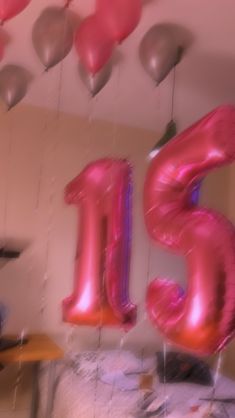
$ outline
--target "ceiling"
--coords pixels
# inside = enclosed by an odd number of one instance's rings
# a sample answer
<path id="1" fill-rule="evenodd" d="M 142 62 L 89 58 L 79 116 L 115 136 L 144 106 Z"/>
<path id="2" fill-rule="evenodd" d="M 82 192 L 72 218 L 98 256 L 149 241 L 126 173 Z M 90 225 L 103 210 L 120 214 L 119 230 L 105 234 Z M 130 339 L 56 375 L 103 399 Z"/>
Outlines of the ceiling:
<path id="1" fill-rule="evenodd" d="M 88 117 L 92 117 L 157 131 L 161 130 L 170 117 L 172 86 L 172 72 L 159 87 L 155 88 L 152 82 L 139 63 L 138 54 L 138 46 L 143 35 L 153 24 L 161 22 L 173 23 L 181 26 L 189 31 L 192 42 L 176 71 L 175 116 L 181 130 L 217 105 L 224 103 L 235 103 L 235 0 L 145 0 L 142 19 L 137 29 L 120 47 L 118 51 L 118 62 L 115 66 L 111 80 L 99 95 L 91 101 L 85 87 L 80 80 L 77 69 L 78 59 L 74 48 L 62 64 L 52 69 L 47 73 L 43 73 L 43 68 L 32 47 L 31 36 L 32 25 L 42 10 L 49 5 L 62 5 L 64 0 L 33 0 L 26 10 L 20 15 L 5 24 L 4 29 L 9 35 L 9 41 L 2 65 L 6 63 L 14 63 L 21 64 L 32 72 L 34 78 L 24 102 L 31 104 Z M 94 11 L 95 0 L 74 0 L 71 7 L 80 17 L 84 17 Z"/>

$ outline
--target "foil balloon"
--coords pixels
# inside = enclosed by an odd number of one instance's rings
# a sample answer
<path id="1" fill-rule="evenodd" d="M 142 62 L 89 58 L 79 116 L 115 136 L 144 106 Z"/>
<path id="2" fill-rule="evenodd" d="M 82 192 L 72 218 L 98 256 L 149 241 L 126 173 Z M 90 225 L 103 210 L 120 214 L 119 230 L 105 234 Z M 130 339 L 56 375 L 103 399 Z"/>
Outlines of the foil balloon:
<path id="1" fill-rule="evenodd" d="M 208 355 L 220 351 L 233 338 L 235 330 L 235 228 L 227 219 L 217 212 L 194 205 L 191 199 L 193 188 L 200 178 L 214 168 L 231 163 L 235 158 L 235 108 L 231 106 L 222 106 L 212 112 L 190 128 L 170 141 L 152 161 L 147 174 L 144 191 L 144 213 L 147 229 L 154 241 L 159 243 L 177 253 L 184 255 L 186 259 L 188 275 L 186 289 L 182 289 L 176 282 L 162 278 L 156 279 L 149 285 L 147 293 L 147 307 L 148 313 L 154 325 L 173 343 L 199 355 Z"/>
<path id="2" fill-rule="evenodd" d="M 151 160 L 162 150 L 164 146 L 176 136 L 177 132 L 177 127 L 176 122 L 172 119 L 167 125 L 165 131 L 163 135 L 151 151 L 149 155 L 149 160 Z M 195 183 L 195 184 L 192 188 L 191 200 L 192 204 L 196 205 L 199 202 L 201 185 L 202 181 L 200 181 Z"/>
<path id="3" fill-rule="evenodd" d="M 114 46 L 114 42 L 110 35 L 102 23 L 98 16 L 94 14 L 86 18 L 81 24 L 77 31 L 75 38 L 75 45 L 77 52 L 82 64 L 86 69 L 90 73 L 94 75 L 102 69 L 108 62 L 111 57 L 113 50 Z"/>
<path id="4" fill-rule="evenodd" d="M 31 0 L 0 0 L 0 19 L 1 23 L 5 22 L 5 21 L 10 19 L 22 12 L 29 4 Z"/>
<path id="5" fill-rule="evenodd" d="M 95 97 L 104 87 L 108 82 L 111 76 L 112 72 L 112 66 L 110 62 L 109 61 L 98 73 L 94 74 L 90 73 L 85 69 L 81 63 L 79 63 L 79 73 L 82 80 L 85 86 L 86 86 L 92 97 Z"/>
<path id="6" fill-rule="evenodd" d="M 31 82 L 31 77 L 28 71 L 21 67 L 16 65 L 9 64 L 3 67 L 0 71 L 0 96 L 3 101 L 6 105 L 8 110 L 12 108 L 23 99 L 27 92 L 28 87 L 30 80 Z"/>
<path id="7" fill-rule="evenodd" d="M 183 49 L 179 44 L 178 46 L 176 39 L 174 35 L 174 31 L 166 25 L 162 24 L 153 26 L 145 35 L 142 40 L 140 44 L 139 51 L 140 60 L 143 66 L 143 67 L 153 80 L 158 85 L 163 81 L 176 64 L 180 61 Z"/>
<path id="8" fill-rule="evenodd" d="M 40 60 L 47 70 L 62 61 L 68 54 L 72 48 L 74 37 L 74 29 L 72 20 L 68 10 L 66 8 L 54 7 L 49 7 L 43 11 L 34 24 L 32 35 L 33 44 L 36 52 Z"/>
<path id="9" fill-rule="evenodd" d="M 130 302 L 128 286 L 130 261 L 131 231 L 131 200 L 132 192 L 131 169 L 127 161 L 121 160 L 103 159 L 92 163 L 85 168 L 83 172 L 68 185 L 65 192 L 66 203 L 76 205 L 80 213 L 79 239 L 75 264 L 74 288 L 72 295 L 63 301 L 63 319 L 67 322 L 79 325 L 101 326 L 105 325 L 112 326 L 121 326 L 125 329 L 132 327 L 136 320 L 136 307 Z"/>
<path id="10" fill-rule="evenodd" d="M 108 30 L 115 42 L 121 42 L 131 34 L 138 24 L 140 20 L 141 16 L 142 8 L 142 0 L 111 0 L 97 0 L 97 12 L 100 16 L 100 18 Z"/>
<path id="11" fill-rule="evenodd" d="M 192 186 L 191 200 L 191 202 L 193 205 L 197 205 L 199 201 L 200 197 L 200 193 L 202 182 L 202 180 L 198 181 Z"/>

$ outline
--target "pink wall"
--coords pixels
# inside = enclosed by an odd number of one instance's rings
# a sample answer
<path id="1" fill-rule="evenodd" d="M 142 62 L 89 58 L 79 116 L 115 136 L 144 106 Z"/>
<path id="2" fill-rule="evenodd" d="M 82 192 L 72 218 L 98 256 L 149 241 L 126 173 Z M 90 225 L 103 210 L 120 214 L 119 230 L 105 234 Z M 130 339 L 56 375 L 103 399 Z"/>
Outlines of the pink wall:
<path id="1" fill-rule="evenodd" d="M 144 299 L 147 282 L 157 275 L 171 276 L 184 283 L 185 277 L 184 260 L 161 249 L 150 246 L 146 233 L 142 213 L 142 188 L 147 165 L 146 156 L 157 138 L 156 134 L 144 130 L 125 127 L 103 122 L 87 122 L 77 117 L 62 114 L 58 116 L 51 111 L 30 107 L 19 107 L 11 112 L 0 116 L 0 235 L 2 243 L 21 245 L 24 250 L 19 260 L 9 262 L 0 272 L 0 298 L 10 306 L 10 317 L 8 323 L 8 331 L 19 332 L 24 328 L 29 331 L 44 330 L 59 336 L 66 342 L 71 332 L 71 327 L 61 323 L 61 300 L 70 294 L 72 289 L 74 260 L 76 245 L 76 227 L 77 221 L 75 208 L 66 206 L 63 200 L 63 191 L 67 183 L 78 174 L 88 162 L 105 156 L 128 157 L 134 166 L 134 221 L 131 278 L 131 297 L 139 306 L 139 321 L 143 319 L 144 311 Z M 228 170 L 221 170 L 210 176 L 204 186 L 202 201 L 225 212 L 228 205 Z M 126 337 L 125 345 L 140 344 L 155 349 L 160 340 L 155 331 L 147 321 Z M 97 330 L 77 327 L 73 331 L 73 338 L 77 349 L 97 344 Z M 103 330 L 101 341 L 105 344 L 118 344 L 123 333 L 113 330 Z M 148 277 L 148 258 L 150 261 Z"/>

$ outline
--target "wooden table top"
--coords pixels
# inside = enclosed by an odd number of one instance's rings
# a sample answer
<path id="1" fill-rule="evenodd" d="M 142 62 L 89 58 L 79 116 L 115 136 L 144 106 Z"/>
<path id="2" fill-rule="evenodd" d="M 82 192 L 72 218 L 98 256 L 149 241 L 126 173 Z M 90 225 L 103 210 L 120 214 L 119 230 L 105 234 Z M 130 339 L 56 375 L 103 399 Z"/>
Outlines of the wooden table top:
<path id="1" fill-rule="evenodd" d="M 62 349 L 48 336 L 44 334 L 28 335 L 27 338 L 29 342 L 21 346 L 16 347 L 0 352 L 0 363 L 7 364 L 5 363 L 26 362 L 49 361 L 62 359 L 64 357 L 64 353 Z M 16 337 L 10 336 L 5 337 L 11 339 L 16 339 Z"/>

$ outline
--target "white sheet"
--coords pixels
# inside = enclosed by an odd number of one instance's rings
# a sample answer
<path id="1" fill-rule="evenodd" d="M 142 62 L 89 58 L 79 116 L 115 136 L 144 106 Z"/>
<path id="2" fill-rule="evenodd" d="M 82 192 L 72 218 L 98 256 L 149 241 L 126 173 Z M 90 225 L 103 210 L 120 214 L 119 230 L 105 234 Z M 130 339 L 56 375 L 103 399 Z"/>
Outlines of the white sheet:
<path id="1" fill-rule="evenodd" d="M 57 371 L 60 375 L 59 382 L 56 392 L 54 408 L 52 418 L 131 418 L 135 417 L 135 413 L 138 402 L 140 402 L 143 396 L 143 392 L 139 390 L 128 391 L 122 391 L 113 385 L 103 383 L 98 379 L 88 381 L 84 376 L 77 374 L 69 367 L 65 367 L 63 373 L 61 368 Z M 213 388 L 204 386 L 183 383 L 179 384 L 168 384 L 164 386 L 160 384 L 156 383 L 156 392 L 159 397 L 169 396 L 169 405 L 171 414 L 168 418 L 176 418 L 187 417 L 197 418 L 203 416 L 199 409 L 198 413 L 189 414 L 190 407 L 194 405 L 203 405 L 203 402 L 198 400 L 202 397 L 209 397 Z M 219 377 L 216 389 L 216 397 L 235 397 L 235 382 L 223 377 Z M 45 405 L 45 398 L 47 390 L 46 380 L 44 375 L 41 382 L 42 400 L 42 406 Z M 226 408 L 230 418 L 235 418 L 235 405 L 227 405 Z"/>

